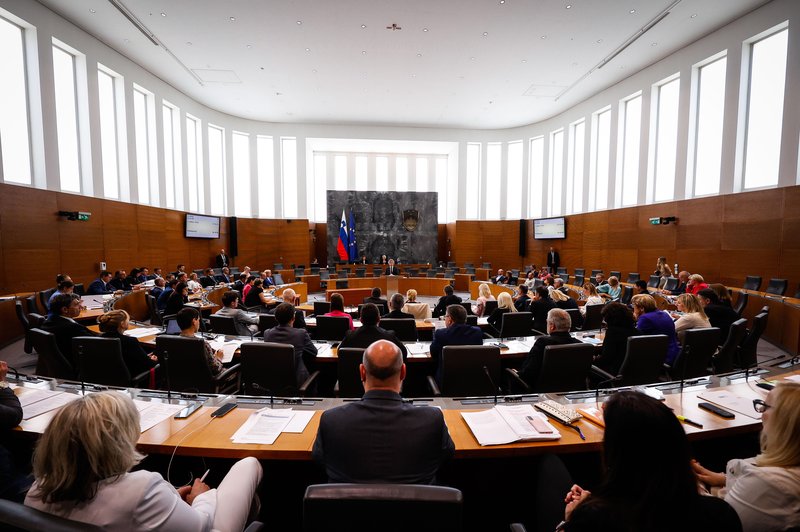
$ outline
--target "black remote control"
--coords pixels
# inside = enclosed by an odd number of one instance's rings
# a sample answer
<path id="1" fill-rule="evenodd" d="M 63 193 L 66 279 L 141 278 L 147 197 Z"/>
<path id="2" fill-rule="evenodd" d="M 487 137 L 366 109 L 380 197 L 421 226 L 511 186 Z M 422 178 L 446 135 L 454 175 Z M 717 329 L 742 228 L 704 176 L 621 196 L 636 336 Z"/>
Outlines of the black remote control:
<path id="1" fill-rule="evenodd" d="M 759 382 L 755 385 L 766 390 L 772 390 L 774 387 L 774 385 L 770 383 L 766 382 Z"/>
<path id="2" fill-rule="evenodd" d="M 709 411 L 726 419 L 732 419 L 736 416 L 731 412 L 721 408 L 711 403 L 706 402 L 702 402 L 697 405 L 703 409 Z"/>
<path id="3" fill-rule="evenodd" d="M 213 412 L 211 415 L 212 418 L 221 417 L 225 415 L 232 410 L 236 408 L 238 404 L 234 402 L 230 402 L 225 404 Z"/>

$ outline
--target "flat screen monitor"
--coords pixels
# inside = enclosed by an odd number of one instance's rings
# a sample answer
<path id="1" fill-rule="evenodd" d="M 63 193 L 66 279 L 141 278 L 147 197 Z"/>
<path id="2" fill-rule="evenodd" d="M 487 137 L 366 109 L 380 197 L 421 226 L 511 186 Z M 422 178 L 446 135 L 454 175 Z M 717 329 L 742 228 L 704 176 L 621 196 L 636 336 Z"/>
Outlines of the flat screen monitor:
<path id="1" fill-rule="evenodd" d="M 190 214 L 186 214 L 185 225 L 185 236 L 188 238 L 202 238 L 215 239 L 219 238 L 220 232 L 220 217 Z"/>
<path id="2" fill-rule="evenodd" d="M 534 239 L 539 239 L 543 240 L 548 239 L 562 239 L 566 238 L 566 226 L 564 217 L 554 217 L 556 218 L 536 219 L 533 222 L 533 227 Z"/>

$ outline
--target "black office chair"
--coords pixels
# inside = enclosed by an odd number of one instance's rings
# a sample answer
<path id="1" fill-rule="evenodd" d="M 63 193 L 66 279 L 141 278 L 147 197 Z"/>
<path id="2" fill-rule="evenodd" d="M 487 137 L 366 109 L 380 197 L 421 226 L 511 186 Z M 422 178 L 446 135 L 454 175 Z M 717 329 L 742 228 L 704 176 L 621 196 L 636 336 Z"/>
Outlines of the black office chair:
<path id="1" fill-rule="evenodd" d="M 784 296 L 788 287 L 788 279 L 771 278 L 765 291 L 766 293 L 775 295 Z"/>
<path id="2" fill-rule="evenodd" d="M 29 330 L 30 344 L 33 349 L 38 355 L 36 371 L 36 375 L 69 380 L 74 380 L 77 376 L 75 369 L 71 363 L 61 352 L 58 347 L 54 334 L 34 327 Z"/>
<path id="3" fill-rule="evenodd" d="M 464 268 L 474 267 L 474 263 L 472 262 L 464 262 L 463 265 Z"/>
<path id="4" fill-rule="evenodd" d="M 562 276 L 562 277 L 567 276 L 568 272 L 566 267 L 557 267 L 556 270 L 557 275 Z"/>
<path id="5" fill-rule="evenodd" d="M 132 387 L 147 387 L 150 371 L 147 370 L 137 375 L 131 375 L 122 357 L 121 342 L 118 338 L 78 337 L 72 339 L 73 358 L 78 362 L 78 376 L 80 380 L 109 386 Z"/>
<path id="6" fill-rule="evenodd" d="M 478 316 L 473 314 L 466 316 L 466 324 L 469 325 L 474 326 L 478 326 Z"/>
<path id="7" fill-rule="evenodd" d="M 678 278 L 672 277 L 670 277 L 666 279 L 663 289 L 666 290 L 670 291 L 675 290 L 678 286 Z"/>
<path id="8" fill-rule="evenodd" d="M 321 270 L 319 266 L 315 266 L 311 265 L 310 268 L 311 275 L 319 275 Z"/>
<path id="9" fill-rule="evenodd" d="M 633 290 L 629 287 L 623 285 L 619 288 L 621 288 L 621 292 L 619 302 L 626 305 L 629 305 L 633 295 Z"/>
<path id="10" fill-rule="evenodd" d="M 329 531 L 366 532 L 376 530 L 376 523 L 380 523 L 379 529 L 383 531 L 434 530 L 445 532 L 461 531 L 463 527 L 462 507 L 463 503 L 462 493 L 458 489 L 442 486 L 403 484 L 318 484 L 308 486 L 303 501 L 303 530 L 307 532 Z"/>
<path id="11" fill-rule="evenodd" d="M 766 328 L 768 320 L 768 313 L 762 312 L 754 316 L 752 327 L 747 335 L 742 341 L 739 348 L 737 356 L 736 365 L 740 368 L 751 368 L 757 366 L 758 361 L 757 350 L 759 340 Z"/>
<path id="12" fill-rule="evenodd" d="M 484 269 L 491 269 L 491 263 L 489 262 L 483 262 L 481 267 Z"/>
<path id="13" fill-rule="evenodd" d="M 366 268 L 356 268 L 355 271 L 355 277 L 362 278 L 366 277 Z"/>
<path id="14" fill-rule="evenodd" d="M 497 300 L 488 300 L 485 302 L 483 316 L 487 317 L 491 315 L 498 307 L 498 304 Z"/>
<path id="15" fill-rule="evenodd" d="M 303 268 L 296 267 L 294 270 L 295 277 L 300 276 L 305 274 L 305 269 Z"/>
<path id="16" fill-rule="evenodd" d="M 581 314 L 579 309 L 564 309 L 570 317 L 571 321 L 571 325 L 570 330 L 571 332 L 579 330 L 583 322 L 583 317 Z"/>
<path id="17" fill-rule="evenodd" d="M 70 520 L 29 507 L 19 503 L 8 500 L 0 499 L 0 529 L 10 532 L 24 531 L 37 532 L 43 531 L 52 532 L 103 532 L 104 528 L 91 524 Z"/>
<path id="18" fill-rule="evenodd" d="M 622 278 L 621 273 L 620 271 L 613 271 L 613 270 L 609 272 L 609 277 L 615 277 L 619 280 L 623 279 Z"/>
<path id="19" fill-rule="evenodd" d="M 334 316 L 316 316 L 316 327 L 314 333 L 315 340 L 323 340 L 342 341 L 349 330 L 349 321 L 346 317 Z"/>
<path id="20" fill-rule="evenodd" d="M 23 302 L 19 300 L 15 300 L 15 310 L 17 317 L 21 324 L 25 333 L 24 352 L 28 354 L 32 353 L 33 349 L 30 343 L 28 332 L 31 328 L 31 325 L 27 315 L 24 309 Z"/>
<path id="21" fill-rule="evenodd" d="M 259 320 L 258 327 L 259 334 L 263 334 L 263 332 L 269 329 L 276 327 L 278 324 L 277 320 L 273 314 L 259 314 L 258 317 Z"/>
<path id="22" fill-rule="evenodd" d="M 223 369 L 218 375 L 213 375 L 207 363 L 204 342 L 203 338 L 189 338 L 180 336 L 162 335 L 156 338 L 156 354 L 168 380 L 170 389 L 177 391 L 189 391 L 203 393 L 234 393 L 239 390 L 240 364 L 236 364 L 227 369 Z"/>
<path id="23" fill-rule="evenodd" d="M 739 347 L 747 334 L 747 320 L 742 318 L 733 322 L 730 326 L 728 336 L 724 344 L 720 347 L 718 351 L 712 358 L 712 365 L 715 374 L 729 372 L 734 370 Z"/>
<path id="24" fill-rule="evenodd" d="M 657 288 L 659 285 L 661 281 L 661 276 L 657 275 L 650 275 L 647 283 L 647 287 L 650 288 Z"/>
<path id="25" fill-rule="evenodd" d="M 468 301 L 464 302 L 463 300 L 460 304 L 465 310 L 467 314 L 467 316 L 473 315 L 472 308 L 472 303 Z"/>
<path id="26" fill-rule="evenodd" d="M 330 302 L 326 301 L 313 301 L 313 312 L 315 316 L 321 316 L 329 312 L 330 312 L 331 306 Z"/>
<path id="27" fill-rule="evenodd" d="M 364 393 L 364 388 L 360 376 L 359 367 L 362 362 L 364 349 L 360 348 L 339 348 L 337 354 L 338 358 L 337 363 L 337 382 L 334 389 L 338 397 L 348 398 L 361 397 Z"/>
<path id="28" fill-rule="evenodd" d="M 281 274 L 279 273 L 274 273 L 273 276 L 274 281 L 276 285 L 281 285 L 285 284 Z"/>
<path id="29" fill-rule="evenodd" d="M 51 288 L 46 290 L 40 291 L 38 294 L 41 307 L 40 308 L 44 310 L 48 310 L 48 304 L 49 300 L 52 295 L 56 290 L 55 288 Z"/>
<path id="30" fill-rule="evenodd" d="M 419 273 L 418 269 L 414 268 L 407 268 L 404 273 L 408 276 L 411 277 L 416 277 L 420 274 Z"/>
<path id="31" fill-rule="evenodd" d="M 280 270 L 284 269 L 282 263 L 274 263 L 273 270 Z"/>
<path id="32" fill-rule="evenodd" d="M 428 271 L 427 269 L 426 276 L 428 278 L 435 278 L 437 274 L 436 270 L 434 269 L 429 269 Z"/>
<path id="33" fill-rule="evenodd" d="M 603 320 L 602 315 L 603 304 L 595 304 L 593 305 L 586 305 L 581 330 L 585 331 L 598 330 L 602 327 Z"/>
<path id="34" fill-rule="evenodd" d="M 595 278 L 594 277 L 599 273 L 602 274 L 605 272 L 601 269 L 592 269 L 591 272 L 591 277 Z"/>
<path id="35" fill-rule="evenodd" d="M 37 299 L 35 293 L 22 299 L 25 305 L 26 311 L 29 314 L 33 313 L 42 314 L 42 311 L 38 307 L 36 301 Z"/>
<path id="36" fill-rule="evenodd" d="M 587 389 L 587 380 L 592 364 L 593 357 L 596 351 L 595 345 L 580 343 L 580 344 L 552 345 L 545 347 L 542 364 L 536 381 L 532 387 L 533 391 L 542 393 L 579 390 Z"/>
<path id="37" fill-rule="evenodd" d="M 418 333 L 415 319 L 411 318 L 384 318 L 379 321 L 379 326 L 387 330 L 394 331 L 399 340 L 403 342 L 416 342 L 418 339 Z"/>
<path id="38" fill-rule="evenodd" d="M 85 288 L 83 283 L 76 283 L 73 289 L 73 293 L 75 293 L 81 296 L 85 295 Z"/>
<path id="39" fill-rule="evenodd" d="M 749 297 L 747 293 L 743 292 L 739 292 L 738 295 L 736 305 L 734 308 L 735 311 L 741 319 L 742 315 L 747 306 Z"/>
<path id="40" fill-rule="evenodd" d="M 338 278 L 341 279 L 347 279 L 349 274 L 348 270 L 339 270 L 337 273 Z"/>
<path id="41" fill-rule="evenodd" d="M 632 284 L 639 280 L 640 280 L 640 276 L 638 272 L 629 272 L 626 282 Z"/>
<path id="42" fill-rule="evenodd" d="M 663 370 L 663 365 L 668 351 L 669 341 L 667 335 L 643 335 L 628 337 L 625 357 L 617 375 L 613 375 L 596 366 L 592 366 L 591 370 L 601 381 L 598 386 L 605 387 L 633 386 L 658 382 Z"/>
<path id="43" fill-rule="evenodd" d="M 244 342 L 240 348 L 241 378 L 244 394 L 252 395 L 305 396 L 321 373 L 315 370 L 298 388 L 294 347 L 292 345 L 269 342 Z"/>
<path id="44" fill-rule="evenodd" d="M 700 329 L 692 329 L 685 331 L 681 349 L 671 368 L 667 369 L 672 380 L 701 377 L 709 374 L 712 358 L 717 351 L 719 343 L 720 333 L 719 328 L 713 327 Z"/>
<path id="45" fill-rule="evenodd" d="M 584 277 L 585 275 L 585 268 L 576 268 L 574 271 L 574 276 L 579 276 Z"/>
<path id="46" fill-rule="evenodd" d="M 582 274 L 579 275 L 575 274 L 573 284 L 577 286 L 583 286 L 585 279 L 584 275 Z"/>
<path id="47" fill-rule="evenodd" d="M 492 384 L 499 385 L 501 376 L 500 347 L 482 344 L 482 346 L 445 346 L 442 351 L 441 366 L 441 386 L 438 386 L 433 377 L 427 377 L 433 395 L 437 396 L 441 395 L 449 397 L 493 395 L 499 392 Z M 491 378 L 491 382 L 487 374 L 487 370 Z"/>
<path id="48" fill-rule="evenodd" d="M 762 277 L 758 276 L 751 276 L 747 275 L 742 287 L 747 290 L 759 291 L 761 286 L 762 281 Z"/>
<path id="49" fill-rule="evenodd" d="M 456 266 L 456 262 L 454 261 L 448 261 L 447 263 L 447 267 L 450 268 L 455 268 Z"/>
<path id="50" fill-rule="evenodd" d="M 220 316 L 213 314 L 209 316 L 210 324 L 210 331 L 216 334 L 221 334 L 229 336 L 237 336 L 238 334 L 234 318 L 229 316 Z"/>
<path id="51" fill-rule="evenodd" d="M 532 335 L 532 312 L 507 312 L 501 316 L 501 324 L 499 338 L 527 337 Z"/>
<path id="52" fill-rule="evenodd" d="M 476 271 L 475 267 L 470 266 L 464 268 L 464 273 L 469 274 L 473 276 L 476 272 Z M 469 279 L 474 281 L 474 277 L 473 277 Z"/>
<path id="53" fill-rule="evenodd" d="M 147 305 L 150 324 L 156 326 L 162 325 L 163 321 L 160 313 L 157 308 L 157 302 L 156 298 L 148 293 L 149 294 L 145 294 L 145 300 Z"/>
<path id="54" fill-rule="evenodd" d="M 328 284 L 328 282 L 330 279 L 330 273 L 326 270 L 321 270 L 319 271 L 320 279 L 320 285 L 323 290 L 327 288 Z"/>

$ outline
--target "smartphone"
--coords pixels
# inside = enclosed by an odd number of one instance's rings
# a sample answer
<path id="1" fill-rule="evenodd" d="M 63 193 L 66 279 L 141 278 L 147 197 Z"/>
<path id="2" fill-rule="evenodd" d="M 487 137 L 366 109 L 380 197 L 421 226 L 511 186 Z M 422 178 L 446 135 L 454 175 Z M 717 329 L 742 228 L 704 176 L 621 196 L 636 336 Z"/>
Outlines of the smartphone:
<path id="1" fill-rule="evenodd" d="M 220 407 L 211 414 L 211 418 L 220 417 L 225 415 L 232 410 L 236 408 L 238 404 L 234 402 L 224 404 Z"/>
<path id="2" fill-rule="evenodd" d="M 202 406 L 202 403 L 198 402 L 194 403 L 191 403 L 174 415 L 174 419 L 184 419 L 190 416 Z"/>

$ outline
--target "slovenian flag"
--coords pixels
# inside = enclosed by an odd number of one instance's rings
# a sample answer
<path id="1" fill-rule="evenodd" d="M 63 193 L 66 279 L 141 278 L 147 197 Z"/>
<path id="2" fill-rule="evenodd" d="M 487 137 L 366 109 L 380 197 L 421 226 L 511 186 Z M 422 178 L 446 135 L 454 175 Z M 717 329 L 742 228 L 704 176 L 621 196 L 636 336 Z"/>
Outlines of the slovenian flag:
<path id="1" fill-rule="evenodd" d="M 356 238 L 355 225 L 355 221 L 352 209 L 349 218 L 348 226 L 348 231 L 349 249 L 348 247 L 349 260 L 352 262 L 357 262 L 359 258 Z"/>
<path id="2" fill-rule="evenodd" d="M 337 244 L 337 250 L 340 260 L 347 261 L 348 259 L 348 251 L 349 247 L 348 234 L 345 213 L 344 209 L 343 209 L 340 226 L 338 243 Z"/>

